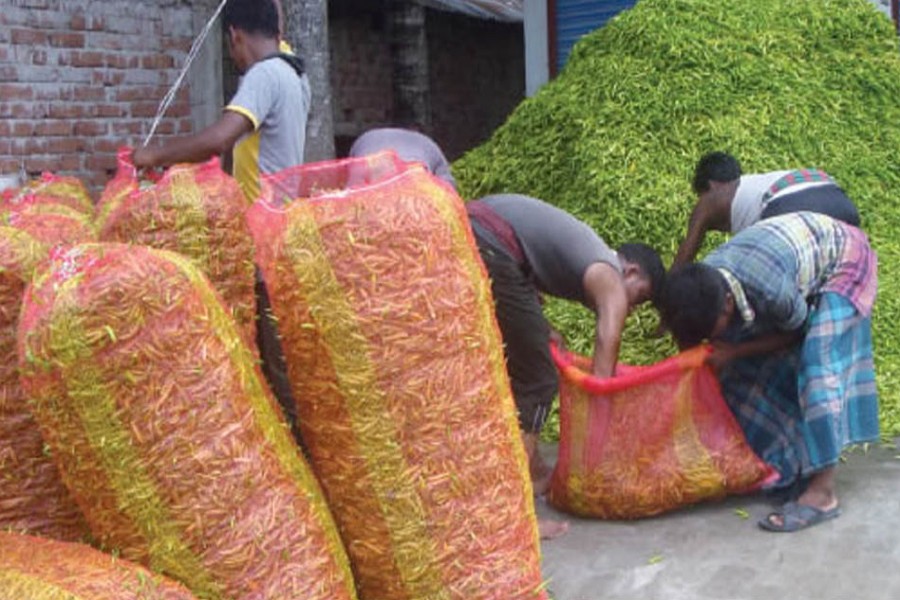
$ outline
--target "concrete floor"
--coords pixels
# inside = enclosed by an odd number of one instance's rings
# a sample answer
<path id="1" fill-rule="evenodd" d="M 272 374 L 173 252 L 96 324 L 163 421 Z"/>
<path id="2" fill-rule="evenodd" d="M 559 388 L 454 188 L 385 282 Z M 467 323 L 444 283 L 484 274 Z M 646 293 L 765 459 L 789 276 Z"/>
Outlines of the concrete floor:
<path id="1" fill-rule="evenodd" d="M 900 600 L 900 449 L 881 447 L 849 452 L 845 463 L 838 468 L 838 491 L 844 513 L 839 518 L 801 532 L 788 534 L 764 532 L 755 524 L 773 508 L 770 500 L 761 495 L 734 497 L 685 509 L 655 518 L 628 522 L 578 519 L 556 511 L 542 499 L 536 500 L 539 517 L 569 520 L 570 530 L 564 537 L 543 542 L 543 572 L 554 600 Z M 555 460 L 555 445 L 541 448 L 549 462 Z"/>

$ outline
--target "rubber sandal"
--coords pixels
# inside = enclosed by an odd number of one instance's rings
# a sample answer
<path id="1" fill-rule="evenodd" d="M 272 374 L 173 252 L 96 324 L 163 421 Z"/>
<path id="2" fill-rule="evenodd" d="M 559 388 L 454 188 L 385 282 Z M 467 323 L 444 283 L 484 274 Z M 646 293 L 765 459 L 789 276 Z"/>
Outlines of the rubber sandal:
<path id="1" fill-rule="evenodd" d="M 802 530 L 823 522 L 837 517 L 842 513 L 839 506 L 825 511 L 812 506 L 789 501 L 778 511 L 773 512 L 757 523 L 764 530 L 775 532 L 793 532 Z M 781 517 L 781 525 L 775 524 L 771 519 L 776 516 Z"/>

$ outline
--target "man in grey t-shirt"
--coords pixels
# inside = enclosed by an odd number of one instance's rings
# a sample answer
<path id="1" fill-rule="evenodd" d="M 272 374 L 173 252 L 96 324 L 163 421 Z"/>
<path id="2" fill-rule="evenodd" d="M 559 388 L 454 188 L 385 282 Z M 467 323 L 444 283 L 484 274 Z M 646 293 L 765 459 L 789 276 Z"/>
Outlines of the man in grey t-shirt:
<path id="1" fill-rule="evenodd" d="M 430 137 L 413 130 L 398 128 L 377 128 L 365 132 L 355 140 L 349 152 L 349 157 L 359 157 L 377 153 L 384 150 L 393 150 L 404 161 L 423 163 L 432 174 L 448 183 L 455 189 L 456 183 L 451 173 L 450 166 L 442 150 Z"/>
<path id="2" fill-rule="evenodd" d="M 535 493 L 543 494 L 549 481 L 549 472 L 537 452 L 538 437 L 558 389 L 557 373 L 549 352 L 549 339 L 558 337 L 543 315 L 540 295 L 545 294 L 581 303 L 596 314 L 593 374 L 600 377 L 612 377 L 616 365 L 622 331 L 628 314 L 635 306 L 658 297 L 666 271 L 656 250 L 642 244 L 625 244 L 614 252 L 589 226 L 568 213 L 543 201 L 523 195 L 504 194 L 485 197 L 468 203 L 467 210 L 481 256 L 490 276 L 497 320 L 503 337 L 509 375 L 516 403 Z M 556 524 L 539 523 L 543 537 L 552 537 Z"/>
<path id="3" fill-rule="evenodd" d="M 311 101 L 310 87 L 300 59 L 295 56 L 279 53 L 279 31 L 278 10 L 273 0 L 229 0 L 223 11 L 223 28 L 228 40 L 229 51 L 237 68 L 243 75 L 238 91 L 228 105 L 219 120 L 195 135 L 174 139 L 161 146 L 137 149 L 132 156 L 136 167 L 157 167 L 182 162 L 199 162 L 234 150 L 234 174 L 249 201 L 254 201 L 258 195 L 260 174 L 276 172 L 303 163 L 306 125 Z"/>

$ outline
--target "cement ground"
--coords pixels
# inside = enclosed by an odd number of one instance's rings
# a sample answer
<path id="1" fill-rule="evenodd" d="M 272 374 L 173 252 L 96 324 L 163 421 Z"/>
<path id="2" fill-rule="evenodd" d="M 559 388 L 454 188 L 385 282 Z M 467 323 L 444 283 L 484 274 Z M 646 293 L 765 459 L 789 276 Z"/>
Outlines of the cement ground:
<path id="1" fill-rule="evenodd" d="M 536 500 L 539 517 L 568 520 L 571 528 L 563 538 L 543 541 L 543 573 L 554 600 L 900 600 L 900 450 L 886 446 L 852 450 L 838 470 L 838 492 L 844 513 L 837 519 L 791 534 L 765 532 L 756 523 L 773 509 L 773 503 L 763 495 L 742 496 L 682 509 L 659 517 L 627 522 L 579 519 L 556 511 L 542 499 Z M 555 461 L 556 447 L 548 444 L 541 449 L 548 461 Z"/>

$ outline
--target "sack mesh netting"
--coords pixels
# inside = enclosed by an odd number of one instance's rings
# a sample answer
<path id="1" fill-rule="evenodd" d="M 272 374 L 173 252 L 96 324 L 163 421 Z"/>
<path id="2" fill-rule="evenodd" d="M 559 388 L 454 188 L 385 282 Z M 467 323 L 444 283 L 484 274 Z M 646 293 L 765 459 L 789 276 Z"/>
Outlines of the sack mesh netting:
<path id="1" fill-rule="evenodd" d="M 303 598 L 327 600 L 356 598 L 349 564 L 318 484 L 298 450 L 233 321 L 209 283 L 190 260 L 174 253 L 121 244 L 88 244 L 59 253 L 45 270 L 39 270 L 25 296 L 19 340 L 19 356 L 23 385 L 32 400 L 33 411 L 68 488 L 72 491 L 99 545 L 183 582 L 200 598 L 239 600 Z"/>
<path id="2" fill-rule="evenodd" d="M 144 568 L 81 544 L 60 542 L 36 537 L 0 532 L 0 600 L 194 600 L 194 596 L 180 584 L 150 572 Z"/>
<path id="3" fill-rule="evenodd" d="M 533 499 L 486 274 L 477 252 L 462 202 L 453 190 L 428 174 L 422 166 L 402 163 L 391 151 L 368 157 L 301 166 L 268 177 L 262 196 L 248 214 L 274 312 L 277 317 L 302 436 L 341 531 L 356 574 L 360 596 L 369 600 L 544 598 Z"/>
<path id="4" fill-rule="evenodd" d="M 558 460 L 551 481 L 549 500 L 556 507 L 578 515 L 614 519 L 629 519 L 654 515 L 699 501 L 752 491 L 778 475 L 755 455 L 721 395 L 715 375 L 703 364 L 709 349 L 697 348 L 648 367 L 618 366 L 616 378 L 599 379 L 589 375 L 591 359 L 551 348 L 560 373 L 560 440 Z"/>
<path id="5" fill-rule="evenodd" d="M 97 207 L 97 225 L 100 241 L 142 244 L 153 248 L 177 252 L 191 259 L 210 280 L 229 308 L 250 347 L 255 348 L 256 312 L 254 288 L 253 242 L 244 218 L 247 202 L 236 181 L 221 170 L 217 156 L 204 163 L 175 165 L 153 180 L 140 180 L 130 157 L 130 148 L 119 151 L 117 175 L 108 184 Z"/>

